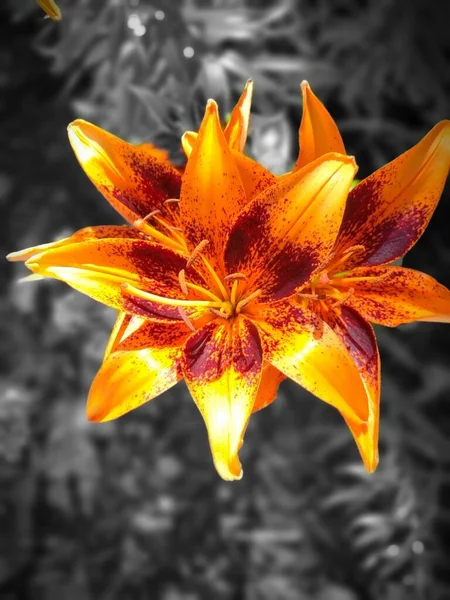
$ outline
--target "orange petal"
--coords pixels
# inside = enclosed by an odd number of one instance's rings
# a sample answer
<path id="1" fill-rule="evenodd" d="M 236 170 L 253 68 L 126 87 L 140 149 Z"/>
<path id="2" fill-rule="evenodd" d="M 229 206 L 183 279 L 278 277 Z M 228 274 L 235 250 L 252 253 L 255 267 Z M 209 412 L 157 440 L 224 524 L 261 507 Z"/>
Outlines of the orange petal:
<path id="1" fill-rule="evenodd" d="M 246 195 L 246 203 L 263 191 L 277 182 L 277 178 L 268 170 L 259 163 L 253 160 L 247 156 L 239 152 L 233 151 L 232 155 L 239 173 Z"/>
<path id="2" fill-rule="evenodd" d="M 373 329 L 358 313 L 345 305 L 340 308 L 329 311 L 327 321 L 330 326 L 343 342 L 358 369 L 362 381 L 366 391 L 368 400 L 369 416 L 367 423 L 356 422 L 348 417 L 344 416 L 357 445 L 367 471 L 372 472 L 376 469 L 378 461 L 379 412 L 380 406 L 380 360 L 377 343 Z"/>
<path id="3" fill-rule="evenodd" d="M 121 311 L 118 316 L 114 325 L 107 344 L 104 355 L 104 360 L 106 360 L 110 354 L 116 350 L 132 319 L 135 318 L 137 319 L 141 317 L 135 317 L 131 314 Z"/>
<path id="4" fill-rule="evenodd" d="M 247 202 L 268 187 L 276 183 L 277 179 L 271 172 L 260 164 L 244 154 L 232 149 L 232 155 L 239 173 L 246 195 L 246 202 Z M 182 138 L 182 144 L 185 152 L 188 158 L 197 139 L 197 133 L 193 132 L 186 132 Z"/>
<path id="5" fill-rule="evenodd" d="M 185 237 L 192 250 L 203 240 L 208 239 L 209 243 L 204 250 L 204 254 L 219 261 L 232 223 L 246 200 L 244 189 L 230 150 L 224 137 L 219 119 L 217 106 L 214 101 L 209 101 L 202 124 L 200 128 L 197 141 L 186 166 L 181 193 L 180 211 Z"/>
<path id="6" fill-rule="evenodd" d="M 299 141 L 300 149 L 299 156 L 294 171 L 299 169 L 323 155 L 330 152 L 346 153 L 342 138 L 335 122 L 328 111 L 319 99 L 315 95 L 310 88 L 307 82 L 303 81 L 301 85 L 303 104 L 303 112 L 302 119 L 299 131 Z"/>
<path id="7" fill-rule="evenodd" d="M 437 205 L 447 177 L 450 165 L 450 121 L 443 121 L 437 125 L 415 146 L 362 181 L 350 192 L 337 247 L 337 253 L 353 245 L 364 245 L 366 250 L 355 255 L 354 260 L 350 259 L 346 270 L 353 266 L 375 265 L 391 262 L 405 254 L 417 241 L 425 229 Z"/>
<path id="8" fill-rule="evenodd" d="M 116 238 L 139 238 L 143 236 L 135 229 L 127 226 L 90 226 L 77 231 L 68 237 L 52 242 L 31 247 L 8 254 L 6 258 L 10 261 L 14 262 L 19 261 L 26 261 L 34 255 L 42 253 L 44 251 L 64 246 L 71 243 L 83 241 L 91 239 Z"/>
<path id="9" fill-rule="evenodd" d="M 188 159 L 197 140 L 198 136 L 197 132 L 187 131 L 182 135 L 181 142 L 184 151 L 187 157 Z"/>
<path id="10" fill-rule="evenodd" d="M 325 323 L 321 323 L 321 319 L 305 309 L 285 303 L 277 303 L 277 307 L 261 309 L 258 326 L 263 344 L 265 359 L 284 374 L 324 401 L 337 408 L 344 417 L 361 426 L 369 419 L 369 411 L 367 395 L 357 367 L 340 337 Z"/>
<path id="11" fill-rule="evenodd" d="M 37 0 L 37 3 L 42 10 L 54 21 L 60 21 L 62 18 L 61 12 L 54 0 Z"/>
<path id="12" fill-rule="evenodd" d="M 88 122 L 81 120 L 76 120 L 68 128 L 70 143 L 83 169 L 97 188 L 120 214 L 130 223 L 147 215 L 157 209 L 162 210 L 162 216 L 171 222 L 175 222 L 178 209 L 176 203 L 163 204 L 168 198 L 179 198 L 181 183 L 181 177 L 177 170 L 166 160 L 161 158 L 161 150 L 155 150 L 149 143 L 135 146 Z"/>
<path id="13" fill-rule="evenodd" d="M 345 278 L 338 278 L 333 280 L 343 291 L 353 287 L 354 291 L 346 303 L 360 313 L 366 320 L 379 324 L 392 327 L 405 323 L 416 321 L 450 322 L 450 291 L 427 274 L 407 268 L 390 266 L 366 267 L 355 269 Z"/>
<path id="14" fill-rule="evenodd" d="M 270 364 L 266 364 L 263 369 L 258 394 L 255 401 L 252 412 L 255 412 L 266 407 L 276 400 L 279 385 L 286 377 L 277 369 Z"/>
<path id="15" fill-rule="evenodd" d="M 229 121 L 224 130 L 224 134 L 230 148 L 242 152 L 244 151 L 248 133 L 250 118 L 251 105 L 253 90 L 253 82 L 250 78 L 246 84 L 243 92 L 237 103 L 231 113 Z"/>
<path id="16" fill-rule="evenodd" d="M 171 387 L 180 379 L 178 365 L 178 361 L 181 351 L 178 347 L 153 349 L 149 348 L 133 351 L 115 352 L 109 355 L 103 364 L 93 382 L 89 394 L 87 408 L 87 414 L 90 421 L 106 421 L 117 418 L 147 402 Z"/>
<path id="17" fill-rule="evenodd" d="M 178 272 L 186 266 L 186 259 L 168 249 L 145 240 L 123 239 L 114 239 L 93 240 L 61 246 L 32 256 L 25 265 L 33 272 L 43 276 L 55 278 L 64 281 L 77 290 L 113 308 L 135 312 L 138 305 L 129 302 L 123 291 L 123 283 L 128 284 L 161 296 L 176 298 L 184 297 L 179 284 Z M 190 279 L 195 278 L 195 272 L 190 268 L 189 273 Z M 146 311 L 142 309 L 142 314 L 147 315 Z"/>
<path id="18" fill-rule="evenodd" d="M 261 378 L 262 362 L 262 352 L 258 333 L 255 326 L 242 316 L 231 322 L 214 322 L 207 325 L 189 338 L 186 344 L 183 365 L 183 373 L 189 389 L 204 419 L 207 428 L 213 459 L 219 475 L 226 480 L 233 480 L 242 478 L 242 471 L 238 453 L 254 404 Z"/>
<path id="19" fill-rule="evenodd" d="M 337 154 L 328 154 L 307 165 L 302 169 L 289 175 L 257 196 L 240 214 L 230 234 L 226 252 L 226 265 L 229 273 L 244 272 L 248 275 L 249 287 L 261 289 L 260 301 L 279 299 L 292 294 L 300 286 L 304 285 L 327 258 L 334 245 L 339 230 L 348 192 L 356 170 L 353 158 Z"/>

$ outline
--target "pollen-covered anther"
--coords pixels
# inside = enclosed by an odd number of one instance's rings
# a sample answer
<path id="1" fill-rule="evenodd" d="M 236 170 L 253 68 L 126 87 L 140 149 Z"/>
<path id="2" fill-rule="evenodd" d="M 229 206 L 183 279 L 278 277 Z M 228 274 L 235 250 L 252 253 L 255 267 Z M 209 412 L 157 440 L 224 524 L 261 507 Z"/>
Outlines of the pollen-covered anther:
<path id="1" fill-rule="evenodd" d="M 203 240 L 195 247 L 187 261 L 186 266 L 186 268 L 190 268 L 194 263 L 201 253 L 205 247 L 209 244 L 209 240 L 205 239 L 206 240 Z"/>
<path id="2" fill-rule="evenodd" d="M 135 223 L 138 223 L 147 222 L 156 215 L 161 213 L 161 210 L 159 209 L 155 209 L 149 213 L 144 217 L 135 221 Z"/>
<path id="3" fill-rule="evenodd" d="M 188 294 L 188 289 L 186 283 L 185 270 L 183 269 L 178 273 L 178 277 L 180 285 L 182 291 L 185 295 L 186 297 Z"/>
<path id="4" fill-rule="evenodd" d="M 247 280 L 247 277 L 245 273 L 238 272 L 227 275 L 224 279 L 227 281 L 238 280 L 243 280 L 243 281 Z"/>
<path id="5" fill-rule="evenodd" d="M 296 294 L 296 297 L 314 300 L 324 300 L 328 297 L 326 294 L 306 293 L 302 293 L 300 292 Z"/>

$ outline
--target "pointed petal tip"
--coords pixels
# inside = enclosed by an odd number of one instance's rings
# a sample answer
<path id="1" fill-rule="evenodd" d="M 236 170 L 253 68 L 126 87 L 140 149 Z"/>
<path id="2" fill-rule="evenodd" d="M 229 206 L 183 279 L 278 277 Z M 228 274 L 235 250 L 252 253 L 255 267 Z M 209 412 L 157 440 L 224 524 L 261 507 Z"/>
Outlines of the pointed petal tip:
<path id="1" fill-rule="evenodd" d="M 243 475 L 243 470 L 239 459 L 236 454 L 236 456 L 231 458 L 228 464 L 223 463 L 221 464 L 216 463 L 216 469 L 221 478 L 226 481 L 238 481 L 242 479 Z"/>
<path id="2" fill-rule="evenodd" d="M 306 91 L 311 89 L 308 81 L 305 79 L 304 81 L 303 79 L 300 85 L 301 89 Z"/>
<path id="3" fill-rule="evenodd" d="M 218 112 L 218 107 L 217 102 L 213 99 L 208 99 L 206 106 L 206 110 L 205 112 L 211 115 L 213 114 L 217 114 Z"/>

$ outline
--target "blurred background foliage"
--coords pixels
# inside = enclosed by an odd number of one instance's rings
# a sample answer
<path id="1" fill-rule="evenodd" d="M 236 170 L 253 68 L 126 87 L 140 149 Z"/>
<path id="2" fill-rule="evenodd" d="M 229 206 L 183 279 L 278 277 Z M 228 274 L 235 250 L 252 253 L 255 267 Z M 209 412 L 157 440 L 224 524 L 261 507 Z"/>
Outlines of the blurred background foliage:
<path id="1" fill-rule="evenodd" d="M 444 325 L 423 324 L 378 331 L 383 361 L 383 395 L 380 468 L 374 475 L 366 475 L 341 417 L 297 387 L 284 382 L 277 402 L 253 417 L 242 452 L 245 478 L 234 485 L 221 482 L 213 468 L 203 424 L 183 385 L 117 421 L 96 426 L 87 422 L 83 406 L 114 319 L 114 313 L 53 281 L 19 285 L 24 267 L 2 263 L 0 402 L 0 599 L 16 600 L 447 600 L 450 596 L 450 420 L 448 416 L 450 337 Z M 226 116 L 249 76 L 255 80 L 254 114 L 249 152 L 277 173 L 290 169 L 297 151 L 297 130 L 301 113 L 299 82 L 306 78 L 339 122 L 349 153 L 355 154 L 363 177 L 416 142 L 440 119 L 449 117 L 450 68 L 449 5 L 448 1 L 354 0 L 59 0 L 64 20 L 57 24 L 45 20 L 33 0 L 6 0 L 0 9 L 0 191 L 2 253 L 61 237 L 85 225 L 120 222 L 83 174 L 68 146 L 64 127 L 75 117 L 86 118 L 133 142 L 149 141 L 165 149 L 176 164 L 184 164 L 179 135 L 198 126 L 205 99 L 215 97 Z M 450 284 L 449 193 L 445 194 L 426 235 L 404 261 Z"/>

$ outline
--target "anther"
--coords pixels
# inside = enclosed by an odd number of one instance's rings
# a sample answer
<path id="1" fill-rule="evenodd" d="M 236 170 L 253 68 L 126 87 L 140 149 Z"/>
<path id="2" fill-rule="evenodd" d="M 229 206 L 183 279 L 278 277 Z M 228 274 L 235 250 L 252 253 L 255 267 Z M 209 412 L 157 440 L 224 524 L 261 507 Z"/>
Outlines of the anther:
<path id="1" fill-rule="evenodd" d="M 197 330 L 193 324 L 190 320 L 186 312 L 182 307 L 178 307 L 178 312 L 181 318 L 186 325 L 191 331 L 196 332 Z"/>
<path id="2" fill-rule="evenodd" d="M 144 217 L 141 220 L 144 222 L 146 222 L 156 215 L 162 212 L 161 211 L 160 209 L 155 209 L 149 213 Z"/>
<path id="3" fill-rule="evenodd" d="M 237 272 L 235 273 L 233 273 L 226 276 L 223 278 L 227 281 L 232 280 L 246 280 L 247 278 L 246 274 L 245 273 Z"/>
<path id="4" fill-rule="evenodd" d="M 163 203 L 165 205 L 171 203 L 179 203 L 180 201 L 180 199 L 174 198 L 168 198 L 170 199 L 166 199 Z"/>
<path id="5" fill-rule="evenodd" d="M 188 294 L 188 289 L 186 284 L 185 271 L 183 268 L 178 274 L 179 283 L 182 291 L 187 297 Z"/>
<path id="6" fill-rule="evenodd" d="M 186 268 L 190 268 L 197 258 L 201 253 L 205 247 L 209 244 L 209 240 L 204 239 L 206 240 L 203 240 L 195 247 L 187 261 L 186 266 Z"/>

